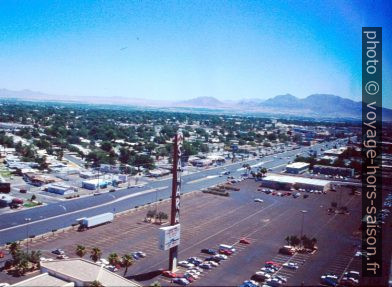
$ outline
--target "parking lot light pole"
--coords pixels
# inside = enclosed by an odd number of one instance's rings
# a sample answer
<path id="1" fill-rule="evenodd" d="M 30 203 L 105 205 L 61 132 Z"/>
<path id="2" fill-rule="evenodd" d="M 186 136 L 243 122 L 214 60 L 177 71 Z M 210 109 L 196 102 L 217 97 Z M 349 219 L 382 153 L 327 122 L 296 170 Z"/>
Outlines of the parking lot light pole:
<path id="1" fill-rule="evenodd" d="M 301 210 L 302 215 L 301 230 L 300 236 L 301 248 L 302 246 L 302 240 L 303 234 L 304 220 L 304 216 L 306 212 L 307 214 L 307 210 Z"/>
<path id="2" fill-rule="evenodd" d="M 26 238 L 27 242 L 26 246 L 27 248 L 27 254 L 29 251 L 29 224 L 31 220 L 31 218 L 25 218 L 25 220 L 27 223 L 26 227 L 27 239 Z"/>

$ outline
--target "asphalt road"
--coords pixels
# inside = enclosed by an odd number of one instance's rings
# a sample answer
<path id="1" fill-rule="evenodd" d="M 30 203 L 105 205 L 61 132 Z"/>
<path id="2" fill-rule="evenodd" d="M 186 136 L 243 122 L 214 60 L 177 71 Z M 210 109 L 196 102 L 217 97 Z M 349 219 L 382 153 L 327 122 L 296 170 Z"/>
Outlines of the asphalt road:
<path id="1" fill-rule="evenodd" d="M 4 244 L 10 242 L 27 238 L 27 234 L 32 235 L 39 235 L 69 226 L 75 223 L 78 218 L 92 216 L 106 212 L 112 212 L 117 213 L 150 203 L 160 199 L 165 199 L 170 197 L 171 193 L 171 179 L 164 179 L 149 183 L 140 188 L 128 188 L 111 193 L 105 193 L 100 195 L 75 199 L 59 203 L 53 203 L 41 207 L 10 213 L 0 215 L 0 244 Z M 182 177 L 182 193 L 187 193 L 191 191 L 198 190 L 226 181 L 227 177 L 220 177 L 219 175 L 224 168 L 232 173 L 231 175 L 237 177 L 244 173 L 242 166 L 245 162 L 255 167 L 262 166 L 277 172 L 283 170 L 288 161 L 292 161 L 298 153 L 305 154 L 309 149 L 316 150 L 319 154 L 321 148 L 331 148 L 336 142 L 329 142 L 285 152 L 274 155 L 266 156 L 261 159 L 255 159 L 233 163 L 187 175 Z M 31 220 L 29 222 L 25 221 L 27 217 Z"/>

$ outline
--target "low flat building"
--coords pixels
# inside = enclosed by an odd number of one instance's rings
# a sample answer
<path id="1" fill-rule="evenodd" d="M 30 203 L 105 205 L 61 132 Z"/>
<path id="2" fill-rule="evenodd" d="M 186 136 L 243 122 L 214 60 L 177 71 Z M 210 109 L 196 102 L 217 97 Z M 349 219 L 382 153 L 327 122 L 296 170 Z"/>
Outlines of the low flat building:
<path id="1" fill-rule="evenodd" d="M 87 286 L 96 281 L 100 282 L 104 286 L 142 286 L 136 283 L 108 270 L 102 266 L 87 260 L 80 258 L 74 258 L 76 259 L 55 260 L 53 261 L 41 262 L 41 273 L 47 273 L 52 276 L 68 282 L 73 282 L 75 286 Z"/>
<path id="2" fill-rule="evenodd" d="M 101 188 L 106 188 L 109 184 L 110 183 L 106 180 L 102 179 L 93 179 L 89 180 L 86 180 L 82 182 L 82 187 L 86 189 L 92 190 L 96 190 L 98 187 Z"/>
<path id="3" fill-rule="evenodd" d="M 11 285 L 12 286 L 34 287 L 41 286 L 62 287 L 72 287 L 76 285 L 72 282 L 67 281 L 53 276 L 47 273 L 43 273 L 41 274 L 33 277 Z"/>
<path id="4" fill-rule="evenodd" d="M 47 187 L 47 191 L 49 192 L 63 195 L 70 194 L 75 192 L 76 191 L 69 186 L 64 184 L 58 183 L 54 183 L 56 184 L 52 184 L 48 186 Z"/>
<path id="5" fill-rule="evenodd" d="M 308 171 L 310 165 L 309 163 L 301 162 L 293 162 L 295 163 L 288 164 L 286 167 L 286 171 L 287 173 L 298 174 L 303 173 L 307 171 Z"/>
<path id="6" fill-rule="evenodd" d="M 325 191 L 329 190 L 331 186 L 331 182 L 326 180 L 316 179 L 297 176 L 284 175 L 280 174 L 270 174 L 263 178 L 261 182 L 262 186 L 276 189 L 285 190 L 297 189 L 301 188 L 307 190 L 316 190 Z"/>
<path id="7" fill-rule="evenodd" d="M 319 165 L 315 165 L 313 168 L 313 173 L 316 174 L 332 175 L 334 176 L 353 177 L 354 175 L 354 169 L 350 168 L 337 167 L 331 166 Z"/>

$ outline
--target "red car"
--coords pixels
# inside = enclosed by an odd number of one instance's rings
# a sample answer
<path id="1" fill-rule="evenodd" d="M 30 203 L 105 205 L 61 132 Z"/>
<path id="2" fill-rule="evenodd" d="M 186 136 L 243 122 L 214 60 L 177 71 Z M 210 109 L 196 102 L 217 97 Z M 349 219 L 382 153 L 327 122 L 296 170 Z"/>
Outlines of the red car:
<path id="1" fill-rule="evenodd" d="M 233 252 L 229 250 L 225 249 L 221 249 L 220 248 L 219 253 L 222 254 L 229 256 L 233 254 Z"/>
<path id="2" fill-rule="evenodd" d="M 250 244 L 251 243 L 248 239 L 244 238 L 242 238 L 242 240 L 241 238 L 239 242 L 242 244 Z"/>
<path id="3" fill-rule="evenodd" d="M 280 267 L 282 265 L 278 263 L 273 261 L 268 261 L 264 264 L 268 265 L 272 265 L 278 267 Z"/>
<path id="4" fill-rule="evenodd" d="M 162 275 L 169 278 L 182 278 L 183 276 L 183 274 L 177 274 L 173 272 L 169 271 L 164 271 L 163 270 Z"/>

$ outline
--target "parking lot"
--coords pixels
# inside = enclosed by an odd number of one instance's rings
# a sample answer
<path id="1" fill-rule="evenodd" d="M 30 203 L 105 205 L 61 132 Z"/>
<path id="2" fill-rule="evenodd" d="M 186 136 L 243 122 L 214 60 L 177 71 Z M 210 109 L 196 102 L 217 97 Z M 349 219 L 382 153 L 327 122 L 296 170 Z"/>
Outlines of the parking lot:
<path id="1" fill-rule="evenodd" d="M 342 193 L 342 200 L 349 209 L 350 215 L 336 214 L 329 215 L 327 211 L 332 201 L 336 201 L 340 194 L 336 192 L 329 192 L 325 194 L 310 194 L 308 198 L 287 196 L 280 197 L 258 191 L 259 184 L 253 180 L 246 180 L 238 184 L 240 191 L 232 191 L 229 198 L 196 192 L 182 196 L 181 209 L 181 244 L 179 248 L 179 261 L 194 256 L 204 259 L 209 256 L 199 253 L 202 248 L 218 248 L 219 244 L 234 245 L 237 250 L 218 266 L 204 271 L 192 285 L 203 286 L 238 286 L 263 267 L 266 261 L 274 261 L 278 263 L 296 262 L 300 267 L 296 270 L 281 268 L 277 273 L 287 278 L 287 285 L 318 285 L 322 274 L 329 271 L 341 274 L 348 269 L 360 271 L 359 259 L 354 255 L 360 240 L 358 231 L 361 215 L 360 196 L 351 196 L 347 193 Z M 106 258 L 112 251 L 120 255 L 141 250 L 147 254 L 146 258 L 136 260 L 134 265 L 130 267 L 126 276 L 146 285 L 158 280 L 163 285 L 173 285 L 170 280 L 153 271 L 166 269 L 168 265 L 168 251 L 159 251 L 157 237 L 159 225 L 143 222 L 147 210 L 157 208 L 168 213 L 168 200 L 157 205 L 145 206 L 116 217 L 113 223 L 82 232 L 72 230 L 47 236 L 30 243 L 30 248 L 42 250 L 44 257 L 54 257 L 50 251 L 56 248 L 62 248 L 68 256 L 74 257 L 77 244 L 82 244 L 88 248 L 97 247 L 102 250 L 102 258 Z M 303 234 L 317 239 L 318 251 L 314 254 L 297 254 L 290 256 L 278 254 L 279 248 L 285 244 L 285 236 L 300 234 L 302 215 L 300 210 L 305 210 Z M 241 238 L 247 238 L 252 243 L 250 245 L 238 243 Z M 254 202 L 254 198 L 260 198 L 264 202 Z M 182 266 L 178 272 L 186 271 Z M 5 277 L 0 281 L 8 281 Z M 121 269 L 118 274 L 124 274 Z"/>

